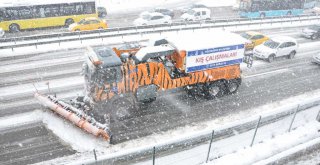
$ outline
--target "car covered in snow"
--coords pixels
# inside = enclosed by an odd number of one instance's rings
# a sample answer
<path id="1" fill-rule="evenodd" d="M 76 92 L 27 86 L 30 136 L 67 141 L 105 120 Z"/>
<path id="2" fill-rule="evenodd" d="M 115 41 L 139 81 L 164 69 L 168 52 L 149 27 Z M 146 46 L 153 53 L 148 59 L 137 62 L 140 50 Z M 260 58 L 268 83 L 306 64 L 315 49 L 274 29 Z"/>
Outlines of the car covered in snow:
<path id="1" fill-rule="evenodd" d="M 192 9 L 182 15 L 181 14 L 181 19 L 187 21 L 191 21 L 206 20 L 210 20 L 211 18 L 211 10 L 206 8 L 196 8 Z"/>
<path id="2" fill-rule="evenodd" d="M 253 53 L 254 57 L 261 59 L 265 59 L 271 62 L 277 57 L 286 56 L 290 59 L 292 59 L 295 55 L 297 53 L 298 45 L 297 41 L 294 38 L 286 36 L 279 36 L 270 39 L 262 44 L 258 46 L 257 46 L 253 49 Z"/>
<path id="3" fill-rule="evenodd" d="M 150 12 L 144 12 L 140 14 L 140 17 L 135 20 L 134 20 L 133 24 L 136 26 L 147 25 L 164 24 L 167 24 L 172 23 L 172 20 L 170 16 L 164 15 L 160 13 L 156 12 L 148 13 Z"/>
<path id="4" fill-rule="evenodd" d="M 313 26 L 309 26 L 303 29 L 301 35 L 304 37 L 309 38 L 313 40 L 318 39 L 320 36 L 320 25 L 311 25 Z"/>
<path id="5" fill-rule="evenodd" d="M 314 54 L 312 61 L 314 63 L 320 64 L 320 53 L 319 53 L 315 55 Z"/>
<path id="6" fill-rule="evenodd" d="M 2 38 L 3 37 L 5 33 L 3 29 L 1 27 L 0 30 L 0 38 Z"/>

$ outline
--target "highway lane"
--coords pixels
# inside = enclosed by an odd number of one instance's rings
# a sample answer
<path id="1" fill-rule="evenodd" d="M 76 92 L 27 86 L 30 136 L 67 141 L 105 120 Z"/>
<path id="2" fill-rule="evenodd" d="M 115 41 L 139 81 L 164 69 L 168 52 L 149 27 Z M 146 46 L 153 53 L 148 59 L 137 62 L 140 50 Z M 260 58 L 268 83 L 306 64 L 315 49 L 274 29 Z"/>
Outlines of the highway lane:
<path id="1" fill-rule="evenodd" d="M 139 118 L 132 118 L 121 123 L 118 123 L 112 126 L 117 140 L 122 141 L 148 135 L 155 133 L 173 129 L 179 126 L 184 126 L 188 124 L 195 123 L 226 116 L 233 113 L 244 112 L 248 109 L 315 90 L 320 88 L 319 83 L 320 66 L 309 63 L 312 56 L 315 52 L 315 49 L 320 45 L 314 45 L 297 54 L 296 58 L 290 60 L 282 58 L 270 64 L 262 61 L 257 61 L 253 69 L 244 69 L 243 73 L 244 81 L 237 94 L 210 101 L 202 98 L 188 98 L 183 90 L 179 89 L 161 94 L 159 98 L 147 108 L 142 109 L 136 116 Z M 1 66 L 8 62 L 13 69 L 7 71 L 3 71 L 1 78 L 5 77 L 7 83 L 12 78 L 17 79 L 17 84 L 10 82 L 7 86 L 4 81 L 0 86 L 0 91 L 18 88 L 24 85 L 28 86 L 33 81 L 40 83 L 71 77 L 77 79 L 81 75 L 75 75 L 76 68 L 81 66 L 82 57 L 69 64 L 68 58 L 72 59 L 82 56 L 84 49 L 62 52 L 60 51 L 36 55 L 25 56 L 16 61 L 13 57 L 3 62 Z M 14 94 L 3 95 L 0 98 L 0 116 L 2 117 L 20 113 L 32 111 L 40 108 L 39 104 L 33 99 L 32 92 L 26 92 L 22 90 Z M 32 79 L 32 75 L 36 69 L 30 69 L 32 63 L 40 63 L 49 59 L 53 60 L 62 59 L 65 61 L 54 67 L 44 67 L 39 65 L 34 67 L 42 68 L 40 72 L 43 80 L 38 80 Z M 83 89 L 81 83 L 76 86 L 68 86 L 67 84 L 53 90 L 62 98 L 72 98 Z M 57 143 L 50 143 L 48 148 L 52 147 L 48 152 L 56 153 L 60 156 L 69 154 L 70 150 L 56 150 L 54 146 L 61 146 Z M 15 134 L 1 134 L 0 139 L 5 139 L 4 136 L 11 136 L 24 135 L 27 128 L 23 127 L 17 127 Z M 285 34 L 289 32 L 285 30 L 266 30 L 265 33 L 281 34 Z M 53 156 L 40 156 L 33 162 L 40 162 L 46 160 L 56 158 Z M 290 32 L 291 36 L 298 37 L 300 28 L 295 28 Z M 25 147 L 14 146 L 10 152 L 12 155 Z M 313 41 L 301 38 L 298 38 L 301 43 L 312 43 Z M 27 153 L 26 149 L 17 155 L 10 159 L 18 159 L 19 154 L 23 155 Z M 34 147 L 44 148 L 45 147 L 34 143 Z M 47 138 L 46 135 L 40 135 L 41 138 Z M 49 65 L 55 66 L 55 62 Z M 40 127 L 36 128 L 40 130 L 44 130 Z M 50 137 L 55 135 L 48 133 Z M 7 143 L 8 137 L 3 143 Z M 25 162 L 32 161 L 26 159 Z M 47 72 L 53 74 L 44 74 Z M 19 140 L 23 141 L 29 138 Z"/>
<path id="2" fill-rule="evenodd" d="M 17 164 L 15 165 L 28 164 L 32 164 L 38 162 L 63 156 L 67 156 L 75 153 L 76 152 L 67 145 L 62 143 L 58 137 L 56 136 L 41 123 L 34 123 L 26 125 L 0 130 L 0 165 L 9 165 Z"/>
<path id="3" fill-rule="evenodd" d="M 145 7 L 147 8 L 137 8 L 136 10 L 127 12 L 109 13 L 106 19 L 109 26 L 109 28 L 126 27 L 130 26 L 134 26 L 133 21 L 138 18 L 140 13 L 144 11 L 151 11 L 154 9 L 150 7 Z M 49 27 L 51 28 L 34 29 L 24 30 L 20 32 L 16 33 L 11 33 L 7 32 L 4 37 L 8 38 L 26 36 L 45 34 L 52 34 L 65 32 L 69 32 L 67 28 L 65 27 Z M 212 14 L 211 12 L 212 18 L 212 19 L 216 19 L 235 18 L 239 17 L 237 11 L 233 11 L 231 7 L 218 7 L 214 8 L 211 8 Z M 175 15 L 173 19 L 173 23 L 174 22 L 180 21 L 180 17 L 182 14 L 179 8 L 182 8 L 191 4 L 192 4 L 192 1 L 187 1 L 184 3 L 164 5 L 162 6 L 168 8 L 175 10 L 174 11 Z"/>

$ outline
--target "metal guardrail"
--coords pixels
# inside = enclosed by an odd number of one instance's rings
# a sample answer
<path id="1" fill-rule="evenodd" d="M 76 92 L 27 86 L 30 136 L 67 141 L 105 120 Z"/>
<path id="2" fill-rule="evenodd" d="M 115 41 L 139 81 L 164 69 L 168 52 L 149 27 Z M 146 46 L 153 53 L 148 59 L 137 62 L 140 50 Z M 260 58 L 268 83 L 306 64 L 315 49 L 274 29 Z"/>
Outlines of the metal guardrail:
<path id="1" fill-rule="evenodd" d="M 89 31 L 77 32 L 70 32 L 42 35 L 21 37 L 0 39 L 0 43 L 10 43 L 8 44 L 1 44 L 0 49 L 11 49 L 19 47 L 34 46 L 46 44 L 58 43 L 72 41 L 104 38 L 122 36 L 142 34 L 157 33 L 185 30 L 193 30 L 207 28 L 213 28 L 226 27 L 237 26 L 275 23 L 290 22 L 304 21 L 313 20 L 320 20 L 320 16 L 316 15 L 299 15 L 301 16 L 296 16 L 276 17 L 260 19 L 260 18 L 255 19 L 237 18 L 228 19 L 214 20 L 191 22 L 180 22 L 169 24 L 163 24 L 144 26 L 137 26 L 117 28 L 113 28 L 102 30 Z M 24 42 L 26 41 L 31 41 L 26 43 L 17 43 L 20 42 Z M 134 32 L 131 31 L 134 30 Z"/>
<path id="2" fill-rule="evenodd" d="M 119 163 L 123 161 L 134 160 L 152 155 L 155 147 L 157 150 L 157 154 L 164 155 L 171 154 L 173 153 L 166 153 L 174 148 L 174 153 L 176 153 L 184 150 L 191 146 L 196 146 L 208 142 L 212 137 L 212 131 L 208 131 L 197 134 L 193 137 L 189 137 L 181 139 L 167 143 L 160 144 L 153 146 L 138 149 L 134 149 L 129 151 L 125 151 L 121 153 L 116 153 L 104 156 L 99 159 L 82 160 L 81 164 L 91 165 L 106 164 L 113 164 L 118 161 Z M 283 119 L 290 116 L 295 113 L 305 111 L 316 106 L 320 105 L 320 98 L 316 98 L 308 101 L 303 104 L 298 104 L 287 108 L 276 114 L 262 116 L 260 123 L 260 127 Z M 231 127 L 223 128 L 218 130 L 214 130 L 215 134 L 214 141 L 218 141 L 218 140 L 230 137 L 235 135 L 235 131 L 239 134 L 255 129 L 257 122 L 255 118 L 249 120 L 242 123 L 242 124 L 230 126 Z M 80 164 L 76 161 L 69 164 Z"/>

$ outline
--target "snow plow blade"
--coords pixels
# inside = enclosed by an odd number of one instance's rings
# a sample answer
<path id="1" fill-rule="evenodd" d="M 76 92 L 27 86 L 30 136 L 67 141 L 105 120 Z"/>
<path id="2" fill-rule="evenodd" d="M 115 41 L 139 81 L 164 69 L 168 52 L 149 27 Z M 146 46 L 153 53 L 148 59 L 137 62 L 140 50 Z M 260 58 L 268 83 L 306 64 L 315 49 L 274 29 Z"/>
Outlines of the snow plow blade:
<path id="1" fill-rule="evenodd" d="M 44 96 L 38 93 L 35 93 L 35 98 L 43 105 L 49 108 L 54 112 L 58 114 L 76 125 L 80 128 L 96 136 L 97 137 L 101 137 L 108 141 L 112 140 L 111 139 L 111 134 L 109 130 L 107 125 L 104 125 L 96 121 L 95 120 L 95 119 L 90 116 L 86 115 L 85 113 L 78 109 L 62 101 L 60 101 L 55 97 L 50 95 L 48 96 Z"/>

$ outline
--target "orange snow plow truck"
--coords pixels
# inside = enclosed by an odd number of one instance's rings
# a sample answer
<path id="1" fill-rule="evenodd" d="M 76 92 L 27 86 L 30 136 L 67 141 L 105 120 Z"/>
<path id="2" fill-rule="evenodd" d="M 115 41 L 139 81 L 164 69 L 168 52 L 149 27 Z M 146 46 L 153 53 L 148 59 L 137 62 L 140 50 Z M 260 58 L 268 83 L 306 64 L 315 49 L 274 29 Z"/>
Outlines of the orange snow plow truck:
<path id="1" fill-rule="evenodd" d="M 110 127 L 110 121 L 115 121 L 122 120 L 132 115 L 133 112 L 139 109 L 139 103 L 145 104 L 156 100 L 158 91 L 162 91 L 182 87 L 186 90 L 188 95 L 199 95 L 209 99 L 222 96 L 226 94 L 231 94 L 237 91 L 241 83 L 241 74 L 240 65 L 243 61 L 246 41 L 236 33 L 222 32 L 211 34 L 197 34 L 163 38 L 155 41 L 149 46 L 129 48 L 120 50 L 116 48 L 110 48 L 106 46 L 90 47 L 88 49 L 83 67 L 83 73 L 85 81 L 85 85 L 84 96 L 76 98 L 69 103 L 59 100 L 54 96 L 46 96 L 36 93 L 35 96 L 40 102 L 65 118 L 71 121 L 78 126 L 95 135 L 100 136 L 112 142 Z"/>

